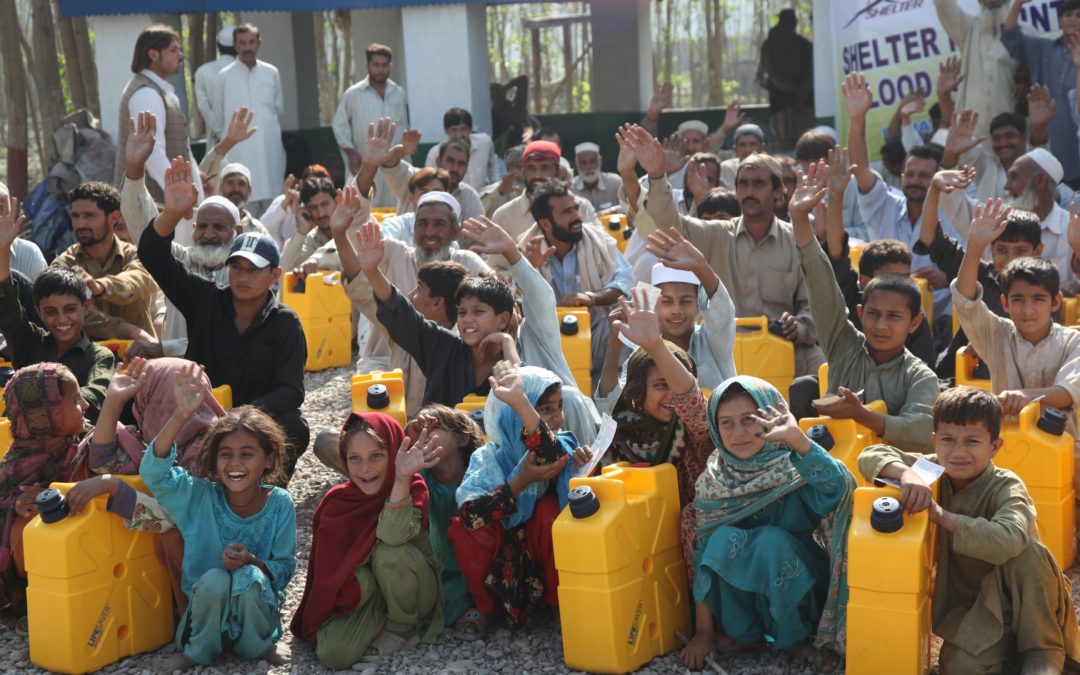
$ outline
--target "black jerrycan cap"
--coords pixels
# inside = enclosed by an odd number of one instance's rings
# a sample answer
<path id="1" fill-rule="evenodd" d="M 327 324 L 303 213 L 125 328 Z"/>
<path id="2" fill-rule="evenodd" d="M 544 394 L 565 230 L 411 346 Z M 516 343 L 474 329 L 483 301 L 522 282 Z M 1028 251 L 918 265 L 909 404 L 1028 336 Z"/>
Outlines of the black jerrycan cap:
<path id="1" fill-rule="evenodd" d="M 768 328 L 768 332 L 769 332 L 780 337 L 784 337 L 784 329 L 782 324 L 778 318 L 769 323 Z"/>
<path id="2" fill-rule="evenodd" d="M 5 365 L 0 368 L 0 387 L 4 387 L 12 377 L 14 373 L 14 369 Z"/>
<path id="3" fill-rule="evenodd" d="M 563 335 L 570 336 L 577 335 L 579 332 L 579 322 L 577 316 L 571 314 L 567 314 L 562 319 L 560 323 L 560 331 Z"/>
<path id="4" fill-rule="evenodd" d="M 892 497 L 881 497 L 874 500 L 872 505 L 871 526 L 875 531 L 883 533 L 891 533 L 900 530 L 903 525 L 903 517 L 899 501 Z"/>
<path id="5" fill-rule="evenodd" d="M 826 426 L 822 424 L 811 426 L 807 433 L 808 438 L 816 443 L 826 451 L 830 451 L 835 445 L 835 441 Z"/>
<path id="6" fill-rule="evenodd" d="M 1056 436 L 1060 436 L 1064 434 L 1068 418 L 1061 410 L 1054 408 L 1045 408 L 1036 424 L 1037 427 L 1047 433 Z"/>
<path id="7" fill-rule="evenodd" d="M 63 495 L 56 488 L 49 488 L 39 493 L 35 499 L 35 503 L 39 511 L 39 515 L 44 523 L 49 524 L 54 523 L 63 519 L 69 514 L 69 508 Z"/>
<path id="8" fill-rule="evenodd" d="M 469 418 L 478 425 L 479 425 L 482 431 L 484 428 L 484 412 L 482 408 L 477 408 L 468 412 Z"/>
<path id="9" fill-rule="evenodd" d="M 378 410 L 387 408 L 390 404 L 390 396 L 387 387 L 382 384 L 374 384 L 368 387 L 367 394 L 367 405 L 369 409 Z"/>
<path id="10" fill-rule="evenodd" d="M 608 228 L 611 230 L 616 231 L 620 229 L 622 224 L 622 220 L 621 216 L 614 215 L 610 217 L 608 221 Z"/>
<path id="11" fill-rule="evenodd" d="M 635 229 L 631 227 L 623 231 L 622 235 L 624 240 L 629 240 L 633 236 Z"/>
<path id="12" fill-rule="evenodd" d="M 582 519 L 587 518 L 599 511 L 600 503 L 591 487 L 587 486 L 580 486 L 570 490 L 569 495 L 569 506 L 572 516 L 577 519 Z"/>

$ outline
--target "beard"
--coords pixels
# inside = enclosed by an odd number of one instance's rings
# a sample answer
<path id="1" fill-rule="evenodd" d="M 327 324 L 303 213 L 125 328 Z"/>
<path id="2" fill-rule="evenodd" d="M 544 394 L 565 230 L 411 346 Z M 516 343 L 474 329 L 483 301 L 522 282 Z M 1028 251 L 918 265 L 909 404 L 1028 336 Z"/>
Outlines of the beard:
<path id="1" fill-rule="evenodd" d="M 591 171 L 589 172 L 580 172 L 579 174 L 583 181 L 588 184 L 593 184 L 598 182 L 600 173 L 599 171 Z"/>
<path id="2" fill-rule="evenodd" d="M 188 260 L 195 265 L 212 270 L 216 270 L 224 267 L 230 253 L 231 245 L 227 244 L 223 244 L 201 245 L 197 244 L 188 248 Z"/>
<path id="3" fill-rule="evenodd" d="M 1030 183 L 1021 193 L 1010 201 L 1009 205 L 1014 209 L 1033 211 L 1036 209 L 1038 198 Z"/>
<path id="4" fill-rule="evenodd" d="M 574 232 L 571 228 L 575 226 L 581 226 L 582 220 L 575 220 L 568 224 L 565 228 L 555 225 L 552 228 L 552 235 L 557 239 L 565 243 L 575 244 L 579 242 L 583 239 L 583 229 Z"/>
<path id="5" fill-rule="evenodd" d="M 430 262 L 439 262 L 448 261 L 450 258 L 451 247 L 448 245 L 439 249 L 433 251 L 429 251 L 421 247 L 416 247 L 414 255 L 417 265 L 421 266 Z"/>
<path id="6" fill-rule="evenodd" d="M 223 195 L 230 201 L 238 208 L 242 208 L 246 200 L 246 197 L 244 193 L 239 191 L 233 191 Z"/>

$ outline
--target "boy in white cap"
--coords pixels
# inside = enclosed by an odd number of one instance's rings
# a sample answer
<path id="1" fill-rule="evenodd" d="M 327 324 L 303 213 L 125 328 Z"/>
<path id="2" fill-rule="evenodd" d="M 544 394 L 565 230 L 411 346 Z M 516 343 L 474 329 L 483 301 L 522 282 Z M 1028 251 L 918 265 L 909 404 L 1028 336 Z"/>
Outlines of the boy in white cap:
<path id="1" fill-rule="evenodd" d="M 618 195 L 621 182 L 618 174 L 602 171 L 603 162 L 599 147 L 596 143 L 584 142 L 575 146 L 575 162 L 577 173 L 571 184 L 575 194 L 588 200 L 594 206 L 599 216 L 619 211 L 620 207 Z"/>
<path id="2" fill-rule="evenodd" d="M 765 151 L 765 135 L 760 126 L 752 123 L 747 123 L 738 127 L 733 134 L 732 147 L 736 156 L 723 160 L 720 165 L 720 185 L 734 190 L 735 184 L 735 179 L 739 162 L 754 153 L 761 153 Z"/>
<path id="3" fill-rule="evenodd" d="M 218 119 L 218 107 L 222 104 L 216 95 L 216 89 L 213 85 L 214 80 L 220 71 L 234 61 L 236 53 L 233 47 L 233 26 L 227 25 L 222 28 L 217 37 L 218 58 L 203 64 L 195 72 L 194 79 L 197 106 L 206 126 L 207 147 L 211 147 L 218 141 L 224 138 L 225 129 L 213 128 Z M 220 119 L 226 119 L 224 115 Z"/>

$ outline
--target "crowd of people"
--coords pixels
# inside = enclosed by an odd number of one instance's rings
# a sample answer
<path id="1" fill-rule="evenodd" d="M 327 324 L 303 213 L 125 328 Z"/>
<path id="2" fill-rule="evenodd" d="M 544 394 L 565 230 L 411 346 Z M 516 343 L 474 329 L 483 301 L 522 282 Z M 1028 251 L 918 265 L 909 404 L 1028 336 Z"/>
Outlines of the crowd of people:
<path id="1" fill-rule="evenodd" d="M 281 85 L 275 67 L 257 59 L 262 34 L 250 23 L 221 31 L 218 58 L 195 72 L 197 98 L 213 145 L 198 165 L 191 154 L 187 121 L 167 79 L 182 66 L 181 36 L 165 25 L 146 28 L 135 43 L 130 84 L 124 89 L 115 181 L 79 185 L 69 196 L 76 243 L 49 263 L 19 232 L 25 219 L 15 198 L 0 197 L 0 327 L 15 371 L 3 394 L 15 441 L 0 462 L 0 605 L 15 624 L 26 610 L 22 529 L 36 513 L 35 496 L 53 480 L 75 481 L 66 499 L 74 514 L 100 494 L 128 528 L 157 532 L 157 554 L 170 574 L 177 615 L 177 668 L 210 663 L 225 651 L 278 663 L 289 659 L 281 613 L 285 588 L 296 570 L 296 512 L 286 487 L 307 448 L 344 479 L 325 494 L 315 513 L 303 599 L 287 626 L 329 669 L 378 660 L 449 633 L 473 641 L 503 622 L 520 626 L 559 601 L 551 526 L 568 500 L 570 478 L 590 461 L 602 414 L 618 425 L 603 462 L 676 466 L 681 506 L 681 541 L 694 604 L 694 632 L 680 658 L 692 670 L 717 651 L 790 650 L 827 672 L 841 664 L 845 644 L 846 542 L 856 481 L 846 466 L 800 430 L 798 419 L 816 416 L 853 420 L 883 441 L 858 458 L 863 479 L 895 479 L 906 512 L 927 511 L 940 532 L 932 618 L 943 672 L 1055 673 L 1080 665 L 1080 637 L 1068 579 L 1038 537 L 1031 497 L 1017 475 L 994 466 L 1003 420 L 1034 404 L 1063 411 L 1074 439 L 1080 394 L 1080 333 L 1061 323 L 1063 302 L 1080 288 L 1079 0 L 1060 3 L 1061 39 L 1032 38 L 1016 26 L 1023 1 L 981 0 L 979 18 L 936 0 L 943 22 L 962 52 L 940 68 L 934 137 L 923 139 L 910 123 L 931 92 L 911 92 L 898 106 L 876 163 L 871 162 L 866 116 L 876 102 L 863 74 L 850 72 L 842 83 L 848 138 L 827 127 L 796 128 L 793 157 L 769 152 L 769 134 L 731 103 L 718 130 L 691 119 L 662 141 L 657 137 L 672 86 L 659 87 L 642 121 L 611 130 L 620 149 L 611 173 L 595 141 L 564 148 L 555 129 L 530 129 L 525 143 L 500 153 L 461 107 L 445 111 L 445 137 L 415 166 L 421 135 L 408 127 L 405 90 L 391 80 L 393 52 L 381 44 L 367 47 L 367 78 L 346 90 L 333 125 L 347 171 L 342 189 L 320 164 L 287 178 L 280 136 Z M 301 321 L 279 298 L 284 273 L 340 272 L 353 313 L 359 373 L 403 370 L 408 424 L 381 413 L 351 413 L 341 429 L 311 429 L 302 412 L 307 345 Z M 735 368 L 736 317 L 762 317 L 792 348 L 795 378 L 786 392 Z M 584 392 L 560 346 L 559 306 L 587 309 L 591 331 L 590 383 Z M 989 391 L 955 385 L 956 352 L 966 346 L 989 368 Z M 603 227 L 613 213 L 633 226 L 624 254 Z M 945 471 L 936 494 L 912 465 L 923 456 Z M 482 426 L 456 407 L 468 395 L 487 396 Z M 132 340 L 121 362 L 97 340 Z M 1013 97 L 1016 66 L 1030 74 L 1031 87 Z M 224 410 L 212 392 L 229 384 L 234 407 Z M 141 493 L 117 476 L 137 474 L 150 490 Z M 819 398 L 819 367 L 828 363 L 827 397 Z"/>

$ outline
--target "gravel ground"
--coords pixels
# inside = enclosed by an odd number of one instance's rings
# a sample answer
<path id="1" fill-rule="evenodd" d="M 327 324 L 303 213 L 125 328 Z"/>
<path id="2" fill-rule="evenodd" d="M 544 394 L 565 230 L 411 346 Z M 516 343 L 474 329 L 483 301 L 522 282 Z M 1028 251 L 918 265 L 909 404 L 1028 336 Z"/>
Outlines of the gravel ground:
<path id="1" fill-rule="evenodd" d="M 377 666 L 366 664 L 355 666 L 353 670 L 369 675 L 388 673 L 416 674 L 443 673 L 509 674 L 572 673 L 563 663 L 561 639 L 552 614 L 540 614 L 532 626 L 520 629 L 501 628 L 483 640 L 466 642 L 447 637 L 438 645 L 422 645 Z M 340 476 L 323 467 L 309 451 L 301 460 L 289 488 L 297 508 L 297 571 L 288 589 L 284 617 L 291 617 L 302 595 L 311 535 L 311 521 L 317 504 L 328 488 L 340 481 Z M 306 375 L 307 398 L 304 408 L 314 436 L 319 429 L 341 426 L 351 405 L 349 388 L 352 368 L 339 368 Z M 254 663 L 232 656 L 222 657 L 214 667 L 193 669 L 191 673 L 304 673 L 329 672 L 318 664 L 311 645 L 295 640 L 287 632 L 285 640 L 291 640 L 293 660 L 290 666 L 272 667 L 265 661 Z M 718 663 L 730 674 L 794 675 L 813 672 L 807 665 L 785 654 L 765 653 L 753 656 L 725 658 Z M 0 672 L 12 673 L 45 672 L 30 665 L 27 640 L 0 625 Z M 171 644 L 156 651 L 121 660 L 100 672 L 149 675 L 163 672 L 163 661 L 176 653 Z M 680 666 L 675 652 L 648 663 L 639 673 L 646 675 L 689 672 Z M 1075 566 L 1068 572 L 1074 588 L 1074 603 L 1079 605 L 1077 591 L 1080 587 L 1080 570 Z"/>

